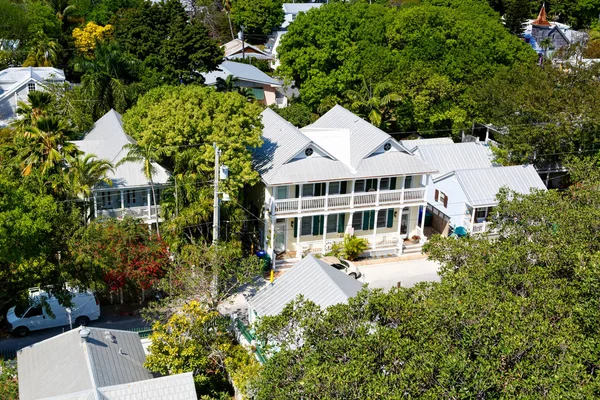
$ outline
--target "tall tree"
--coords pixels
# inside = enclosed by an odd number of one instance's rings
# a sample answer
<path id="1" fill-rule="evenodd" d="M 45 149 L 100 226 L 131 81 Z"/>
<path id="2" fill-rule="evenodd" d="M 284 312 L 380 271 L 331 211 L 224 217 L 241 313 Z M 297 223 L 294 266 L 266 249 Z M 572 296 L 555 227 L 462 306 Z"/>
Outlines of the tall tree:
<path id="1" fill-rule="evenodd" d="M 231 18 L 235 25 L 240 28 L 243 26 L 246 34 L 253 35 L 267 35 L 274 29 L 280 26 L 284 22 L 283 1 L 279 0 L 231 0 Z"/>

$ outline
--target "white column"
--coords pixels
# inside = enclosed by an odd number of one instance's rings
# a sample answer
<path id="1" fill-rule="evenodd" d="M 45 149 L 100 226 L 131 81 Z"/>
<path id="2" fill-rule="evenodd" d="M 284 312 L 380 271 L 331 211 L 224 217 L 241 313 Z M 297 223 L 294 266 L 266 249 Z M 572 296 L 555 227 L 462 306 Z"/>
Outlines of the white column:
<path id="1" fill-rule="evenodd" d="M 151 190 L 149 187 L 147 190 L 147 206 L 148 218 L 151 218 Z"/>
<path id="2" fill-rule="evenodd" d="M 322 248 L 322 252 L 323 254 L 326 253 L 325 244 L 326 246 L 327 232 L 327 225 L 328 215 L 325 214 L 323 217 L 323 233 Z"/>
<path id="3" fill-rule="evenodd" d="M 406 177 L 407 176 L 402 176 L 401 191 L 402 189 L 401 202 L 405 202 L 404 201 L 405 185 Z"/>
<path id="4" fill-rule="evenodd" d="M 328 205 L 329 187 L 329 182 L 326 182 L 325 192 L 324 209 L 327 210 L 328 210 Z"/>
<path id="5" fill-rule="evenodd" d="M 120 191 L 120 195 L 121 209 L 124 209 L 125 208 L 124 191 L 122 188 Z"/>
<path id="6" fill-rule="evenodd" d="M 301 255 L 302 251 L 300 243 L 301 239 L 301 237 L 302 217 L 300 215 L 297 219 L 297 226 L 295 227 L 297 234 L 297 238 L 296 236 L 297 241 L 296 245 L 297 249 L 297 257 L 301 259 Z"/>
<path id="7" fill-rule="evenodd" d="M 421 232 L 421 243 L 425 242 L 424 226 L 425 222 L 426 207 L 424 206 L 420 206 L 422 207 L 421 222 L 421 228 L 420 226 Z"/>
<path id="8" fill-rule="evenodd" d="M 302 200 L 303 184 L 299 184 L 299 189 L 298 206 L 298 212 L 301 212 L 302 210 Z"/>
<path id="9" fill-rule="evenodd" d="M 377 178 L 376 198 L 375 205 L 378 206 L 379 206 L 380 190 L 380 184 L 381 178 Z"/>
<path id="10" fill-rule="evenodd" d="M 397 230 L 398 242 L 399 255 L 402 254 L 403 250 L 403 240 L 401 232 L 402 223 L 403 207 L 402 207 L 398 209 L 398 226 Z"/>
<path id="11" fill-rule="evenodd" d="M 377 241 L 376 237 L 377 233 L 377 223 L 378 213 L 381 211 L 379 210 L 375 210 L 374 217 L 374 227 L 373 232 L 372 249 L 375 250 L 376 250 L 377 246 Z"/>
<path id="12" fill-rule="evenodd" d="M 352 180 L 351 183 L 352 188 L 351 189 L 351 195 L 350 208 L 353 208 L 354 206 L 354 202 L 355 184 L 355 180 Z"/>
<path id="13" fill-rule="evenodd" d="M 98 216 L 97 196 L 97 193 L 95 192 L 93 193 L 94 207 L 94 213 L 96 219 Z"/>
<path id="14" fill-rule="evenodd" d="M 469 233 L 473 233 L 473 228 L 475 219 L 476 209 L 475 207 L 472 207 L 471 223 L 470 230 L 471 232 Z"/>
<path id="15" fill-rule="evenodd" d="M 268 247 L 268 242 L 267 240 L 269 232 L 268 233 L 269 221 L 269 213 L 266 209 L 264 216 L 264 223 L 263 236 L 264 234 L 263 241 L 263 249 L 267 249 Z"/>
<path id="16" fill-rule="evenodd" d="M 349 216 L 346 226 L 345 234 L 349 232 L 352 226 L 352 224 L 354 212 L 351 212 L 348 214 Z"/>
<path id="17" fill-rule="evenodd" d="M 271 229 L 270 234 L 270 254 L 272 262 L 272 269 L 275 269 L 275 259 L 276 257 L 274 249 L 275 229 L 275 219 L 272 215 L 271 217 L 271 221 L 270 228 Z"/>

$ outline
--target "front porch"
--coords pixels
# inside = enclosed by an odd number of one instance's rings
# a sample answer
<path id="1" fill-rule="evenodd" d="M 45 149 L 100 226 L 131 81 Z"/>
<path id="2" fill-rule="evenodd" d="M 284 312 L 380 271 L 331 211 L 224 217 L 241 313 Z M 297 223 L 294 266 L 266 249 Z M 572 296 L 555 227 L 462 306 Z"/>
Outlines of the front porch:
<path id="1" fill-rule="evenodd" d="M 492 229 L 490 220 L 492 212 L 494 207 L 491 206 L 487 207 L 471 207 L 467 206 L 467 214 L 464 219 L 463 224 L 464 226 L 470 234 L 495 233 L 495 229 Z"/>

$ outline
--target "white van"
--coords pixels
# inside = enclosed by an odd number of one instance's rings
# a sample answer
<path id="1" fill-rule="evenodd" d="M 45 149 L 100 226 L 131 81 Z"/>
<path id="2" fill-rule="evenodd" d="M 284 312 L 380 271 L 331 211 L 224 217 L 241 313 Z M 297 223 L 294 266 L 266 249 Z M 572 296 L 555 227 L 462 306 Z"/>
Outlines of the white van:
<path id="1" fill-rule="evenodd" d="M 13 307 L 8 310 L 6 319 L 9 324 L 9 330 L 18 336 L 24 337 L 31 331 L 38 330 L 60 326 L 69 325 L 69 316 L 66 308 L 61 305 L 56 298 L 37 288 L 29 289 L 29 305 L 25 306 L 17 306 Z M 93 293 L 89 292 L 72 292 L 71 307 L 70 306 L 72 326 L 87 325 L 90 321 L 99 319 L 100 315 L 100 307 L 97 299 Z M 55 318 L 50 317 L 39 299 L 44 296 Z"/>

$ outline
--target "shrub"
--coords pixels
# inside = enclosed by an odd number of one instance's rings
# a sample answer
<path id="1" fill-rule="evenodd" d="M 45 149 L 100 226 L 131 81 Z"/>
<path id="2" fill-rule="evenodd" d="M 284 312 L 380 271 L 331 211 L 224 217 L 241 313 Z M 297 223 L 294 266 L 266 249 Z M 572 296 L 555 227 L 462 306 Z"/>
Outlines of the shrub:
<path id="1" fill-rule="evenodd" d="M 368 249 L 368 241 L 362 238 L 358 238 L 354 235 L 347 234 L 344 238 L 342 255 L 347 259 L 351 261 L 356 259 L 359 255 Z"/>

